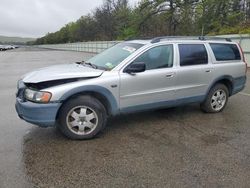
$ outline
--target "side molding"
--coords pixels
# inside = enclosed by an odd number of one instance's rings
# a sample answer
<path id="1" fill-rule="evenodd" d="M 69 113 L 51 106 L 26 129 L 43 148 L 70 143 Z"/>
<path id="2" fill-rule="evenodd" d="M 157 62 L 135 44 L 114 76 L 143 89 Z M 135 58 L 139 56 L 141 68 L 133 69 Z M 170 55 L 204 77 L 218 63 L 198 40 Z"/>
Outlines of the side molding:
<path id="1" fill-rule="evenodd" d="M 155 109 L 166 108 L 170 107 L 174 107 L 183 105 L 193 103 L 202 102 L 205 98 L 204 94 L 199 96 L 188 97 L 184 98 L 175 100 L 165 101 L 153 103 L 146 104 L 134 106 L 128 107 L 121 109 L 121 113 L 128 113 L 144 111 Z"/>

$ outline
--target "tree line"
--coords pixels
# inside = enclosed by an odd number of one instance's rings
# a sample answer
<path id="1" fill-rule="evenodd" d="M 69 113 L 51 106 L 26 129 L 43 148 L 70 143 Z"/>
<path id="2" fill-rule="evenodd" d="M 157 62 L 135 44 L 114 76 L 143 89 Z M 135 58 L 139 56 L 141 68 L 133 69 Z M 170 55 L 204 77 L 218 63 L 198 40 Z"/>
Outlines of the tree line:
<path id="1" fill-rule="evenodd" d="M 38 39 L 33 43 L 38 44 L 49 44 L 64 43 L 86 41 L 120 40 L 137 37 L 149 37 L 167 35 L 173 36 L 180 35 L 204 35 L 227 34 L 250 33 L 250 0 L 141 0 L 137 5 L 132 7 L 127 0 L 104 0 L 103 4 L 97 8 L 90 14 L 83 16 L 75 22 L 68 23 L 58 31 L 53 33 L 49 33 L 45 36 Z"/>

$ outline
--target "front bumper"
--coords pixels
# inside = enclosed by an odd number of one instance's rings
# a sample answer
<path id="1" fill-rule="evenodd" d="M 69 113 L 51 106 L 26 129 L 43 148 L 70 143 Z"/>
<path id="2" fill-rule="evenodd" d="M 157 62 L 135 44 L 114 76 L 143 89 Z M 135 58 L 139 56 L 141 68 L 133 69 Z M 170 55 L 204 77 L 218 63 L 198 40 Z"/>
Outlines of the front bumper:
<path id="1" fill-rule="evenodd" d="M 61 103 L 54 103 L 40 104 L 27 101 L 23 101 L 19 98 L 17 98 L 15 108 L 16 106 L 16 110 L 20 118 L 30 123 L 37 125 L 41 127 L 51 127 L 55 126 L 57 113 L 61 105 Z"/>

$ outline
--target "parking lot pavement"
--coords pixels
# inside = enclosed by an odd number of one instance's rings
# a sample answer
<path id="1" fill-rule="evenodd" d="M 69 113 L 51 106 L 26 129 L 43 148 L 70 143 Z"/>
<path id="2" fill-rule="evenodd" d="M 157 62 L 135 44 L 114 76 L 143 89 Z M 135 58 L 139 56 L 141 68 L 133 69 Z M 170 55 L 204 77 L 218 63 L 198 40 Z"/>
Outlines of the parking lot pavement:
<path id="1" fill-rule="evenodd" d="M 0 187 L 82 187 L 249 187 L 250 183 L 250 95 L 250 73 L 248 73 L 248 81 L 246 89 L 239 94 L 230 98 L 228 105 L 222 113 L 216 114 L 206 114 L 201 112 L 198 105 L 191 105 L 175 108 L 125 115 L 110 119 L 106 129 L 96 139 L 85 141 L 73 141 L 65 138 L 53 128 L 43 129 L 29 124 L 18 119 L 14 108 L 16 87 L 17 80 L 25 73 L 34 69 L 54 64 L 68 63 L 81 60 L 91 55 L 86 53 L 30 49 L 20 49 L 7 52 L 0 52 L 0 96 L 1 100 L 0 115 Z"/>

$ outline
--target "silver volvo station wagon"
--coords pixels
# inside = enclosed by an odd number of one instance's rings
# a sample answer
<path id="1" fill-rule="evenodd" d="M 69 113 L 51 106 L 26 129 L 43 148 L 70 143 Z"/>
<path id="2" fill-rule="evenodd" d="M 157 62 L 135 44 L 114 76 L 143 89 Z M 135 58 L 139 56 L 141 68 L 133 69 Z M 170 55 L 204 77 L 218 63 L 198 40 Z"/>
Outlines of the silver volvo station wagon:
<path id="1" fill-rule="evenodd" d="M 25 75 L 18 82 L 18 89 L 16 97 L 16 110 L 20 118 L 33 124 L 43 127 L 58 127 L 64 135 L 72 139 L 90 139 L 104 129 L 108 117 L 120 114 L 160 108 L 172 107 L 192 103 L 199 103 L 203 111 L 209 113 L 221 112 L 225 107 L 229 97 L 241 91 L 245 86 L 247 65 L 242 51 L 239 45 L 227 39 L 202 37 L 159 37 L 149 40 L 133 40 L 120 43 L 108 49 L 86 61 L 63 65 L 58 65 L 40 69 Z"/>

